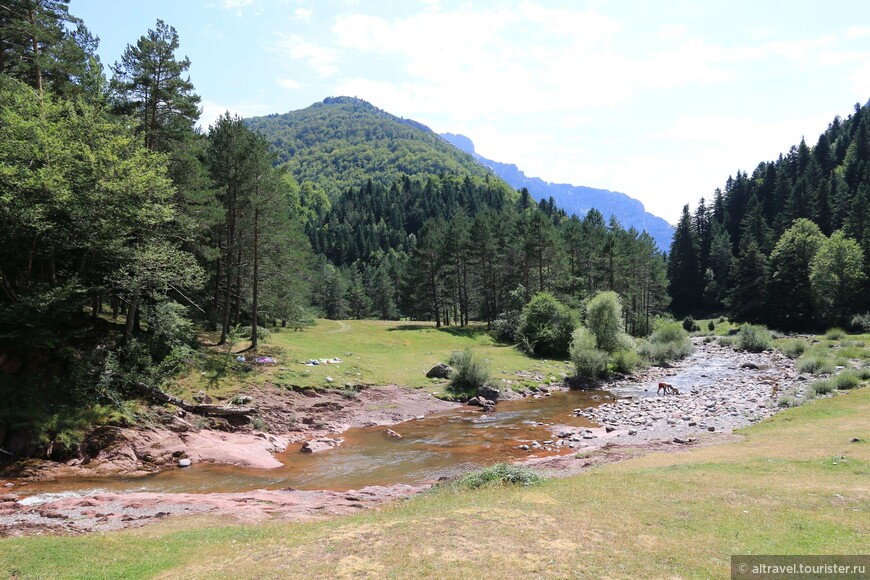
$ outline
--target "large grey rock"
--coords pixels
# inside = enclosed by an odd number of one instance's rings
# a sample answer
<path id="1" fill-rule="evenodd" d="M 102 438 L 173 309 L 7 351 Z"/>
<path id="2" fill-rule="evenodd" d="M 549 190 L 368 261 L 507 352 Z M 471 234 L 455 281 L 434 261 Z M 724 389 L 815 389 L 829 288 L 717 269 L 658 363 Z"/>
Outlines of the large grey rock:
<path id="1" fill-rule="evenodd" d="M 440 362 L 434 366 L 426 375 L 427 378 L 446 379 L 451 375 L 453 369 L 449 365 Z"/>
<path id="2" fill-rule="evenodd" d="M 498 401 L 501 394 L 499 389 L 494 387 L 490 385 L 485 385 L 478 388 L 478 392 L 477 393 L 479 398 L 486 399 L 492 401 Z"/>

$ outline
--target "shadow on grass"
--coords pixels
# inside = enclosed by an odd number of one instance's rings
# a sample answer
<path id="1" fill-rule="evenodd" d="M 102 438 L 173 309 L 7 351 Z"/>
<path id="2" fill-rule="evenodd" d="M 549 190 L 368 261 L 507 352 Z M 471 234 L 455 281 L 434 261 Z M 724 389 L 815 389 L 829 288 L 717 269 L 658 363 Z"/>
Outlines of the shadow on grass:
<path id="1" fill-rule="evenodd" d="M 402 324 L 388 328 L 388 331 L 413 331 L 432 330 L 449 334 L 456 337 L 465 338 L 475 338 L 479 336 L 488 334 L 485 326 L 444 326 L 437 328 L 431 325 L 423 324 Z"/>

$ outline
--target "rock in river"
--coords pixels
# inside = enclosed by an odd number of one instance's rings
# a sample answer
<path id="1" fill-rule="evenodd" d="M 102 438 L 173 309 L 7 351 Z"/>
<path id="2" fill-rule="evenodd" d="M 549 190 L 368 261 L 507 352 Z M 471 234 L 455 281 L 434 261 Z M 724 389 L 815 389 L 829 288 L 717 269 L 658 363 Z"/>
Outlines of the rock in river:
<path id="1" fill-rule="evenodd" d="M 498 401 L 500 397 L 500 390 L 492 386 L 488 385 L 484 385 L 478 388 L 478 397 L 484 399 L 491 401 Z"/>

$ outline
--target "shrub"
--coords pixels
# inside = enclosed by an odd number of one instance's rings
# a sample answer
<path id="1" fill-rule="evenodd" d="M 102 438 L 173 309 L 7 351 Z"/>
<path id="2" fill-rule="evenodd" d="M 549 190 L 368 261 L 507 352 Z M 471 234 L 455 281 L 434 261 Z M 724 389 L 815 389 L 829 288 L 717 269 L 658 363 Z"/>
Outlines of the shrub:
<path id="1" fill-rule="evenodd" d="M 840 340 L 842 339 L 847 335 L 843 329 L 836 327 L 829 329 L 825 334 L 826 339 L 831 340 Z"/>
<path id="2" fill-rule="evenodd" d="M 699 326 L 696 323 L 692 316 L 688 316 L 684 318 L 682 324 L 682 328 L 690 333 L 695 332 L 700 330 Z"/>
<path id="3" fill-rule="evenodd" d="M 512 310 L 503 313 L 493 321 L 491 333 L 497 341 L 505 343 L 515 343 L 517 340 L 517 331 L 519 327 L 521 312 L 516 310 Z"/>
<path id="4" fill-rule="evenodd" d="M 597 348 L 594 335 L 586 328 L 581 326 L 576 329 L 573 334 L 570 350 L 570 356 L 572 361 L 575 366 L 577 376 L 584 377 L 596 377 L 601 376 L 606 373 L 607 357 L 607 353 Z"/>
<path id="5" fill-rule="evenodd" d="M 810 386 L 811 391 L 816 395 L 822 395 L 831 393 L 834 389 L 834 384 L 829 379 L 814 381 Z"/>
<path id="6" fill-rule="evenodd" d="M 841 390 L 848 390 L 856 388 L 861 384 L 861 380 L 856 372 L 849 370 L 844 370 L 836 375 L 831 379 L 836 389 Z"/>
<path id="7" fill-rule="evenodd" d="M 685 357 L 692 353 L 694 348 L 686 332 L 678 322 L 661 322 L 647 340 L 642 342 L 638 348 L 639 353 L 653 364 L 662 365 Z"/>
<path id="8" fill-rule="evenodd" d="M 715 322 L 711 319 L 708 323 L 708 330 L 711 332 L 715 331 Z"/>
<path id="9" fill-rule="evenodd" d="M 623 374 L 630 374 L 642 364 L 642 358 L 635 349 L 625 349 L 623 350 L 619 350 L 612 354 L 611 361 L 614 371 Z"/>
<path id="10" fill-rule="evenodd" d="M 773 341 L 771 333 L 763 326 L 745 324 L 741 326 L 737 336 L 736 345 L 738 349 L 753 352 L 761 352 L 772 347 Z"/>
<path id="11" fill-rule="evenodd" d="M 455 394 L 472 395 L 481 387 L 487 384 L 490 378 L 490 372 L 486 363 L 469 349 L 461 351 L 454 351 L 449 359 L 449 363 L 454 369 L 447 389 Z"/>
<path id="12" fill-rule="evenodd" d="M 577 316 L 570 308 L 558 301 L 555 297 L 548 293 L 539 293 L 523 308 L 517 332 L 517 342 L 525 351 L 538 356 L 550 356 L 556 358 L 561 358 L 567 355 L 573 331 L 577 324 Z"/>
<path id="13" fill-rule="evenodd" d="M 870 333 L 870 313 L 856 315 L 852 318 L 850 326 L 855 330 L 866 333 Z"/>
<path id="14" fill-rule="evenodd" d="M 723 336 L 718 338 L 718 344 L 725 347 L 733 347 L 736 342 L 736 338 L 729 336 Z"/>
<path id="15" fill-rule="evenodd" d="M 824 374 L 832 374 L 835 370 L 835 365 L 823 355 L 806 355 L 798 358 L 796 365 L 798 372 L 803 373 L 808 372 L 815 375 Z"/>
<path id="16" fill-rule="evenodd" d="M 866 367 L 863 367 L 855 370 L 856 375 L 863 381 L 870 380 L 870 368 Z"/>
<path id="17" fill-rule="evenodd" d="M 464 489 L 475 489 L 487 486 L 514 485 L 530 486 L 538 485 L 547 479 L 529 468 L 504 464 L 497 464 L 490 467 L 470 473 L 455 482 L 456 487 Z"/>
<path id="18" fill-rule="evenodd" d="M 777 406 L 785 408 L 789 408 L 797 406 L 797 401 L 795 397 L 791 395 L 783 395 L 778 399 Z"/>
<path id="19" fill-rule="evenodd" d="M 795 359 L 802 355 L 805 351 L 808 345 L 802 340 L 796 339 L 794 340 L 787 340 L 782 342 L 779 346 L 779 350 L 789 357 Z"/>
<path id="20" fill-rule="evenodd" d="M 612 291 L 597 293 L 587 304 L 587 324 L 595 339 L 597 348 L 611 354 L 619 349 L 623 325 L 622 304 L 618 294 Z"/>

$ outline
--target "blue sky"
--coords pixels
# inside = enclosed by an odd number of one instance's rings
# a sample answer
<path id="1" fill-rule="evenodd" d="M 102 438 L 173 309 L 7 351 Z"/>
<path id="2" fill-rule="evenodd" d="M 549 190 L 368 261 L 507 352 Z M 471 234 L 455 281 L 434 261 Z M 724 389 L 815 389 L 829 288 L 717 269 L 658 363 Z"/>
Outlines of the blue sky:
<path id="1" fill-rule="evenodd" d="M 683 205 L 708 197 L 739 169 L 751 172 L 759 161 L 773 159 L 804 137 L 811 146 L 835 115 L 848 116 L 856 103 L 870 100 L 870 2 L 864 1 L 579 1 L 514 1 L 464 2 L 432 0 L 390 2 L 278 0 L 72 0 L 70 8 L 101 39 L 100 56 L 108 67 L 160 18 L 177 29 L 182 44 L 178 52 L 191 58 L 190 77 L 202 99 L 204 128 L 226 109 L 246 117 L 301 109 L 328 96 L 346 95 L 360 97 L 393 114 L 422 122 L 438 132 L 464 133 L 474 141 L 479 153 L 494 160 L 515 163 L 528 174 L 548 180 L 622 191 L 642 201 L 650 211 L 674 223 Z"/>

